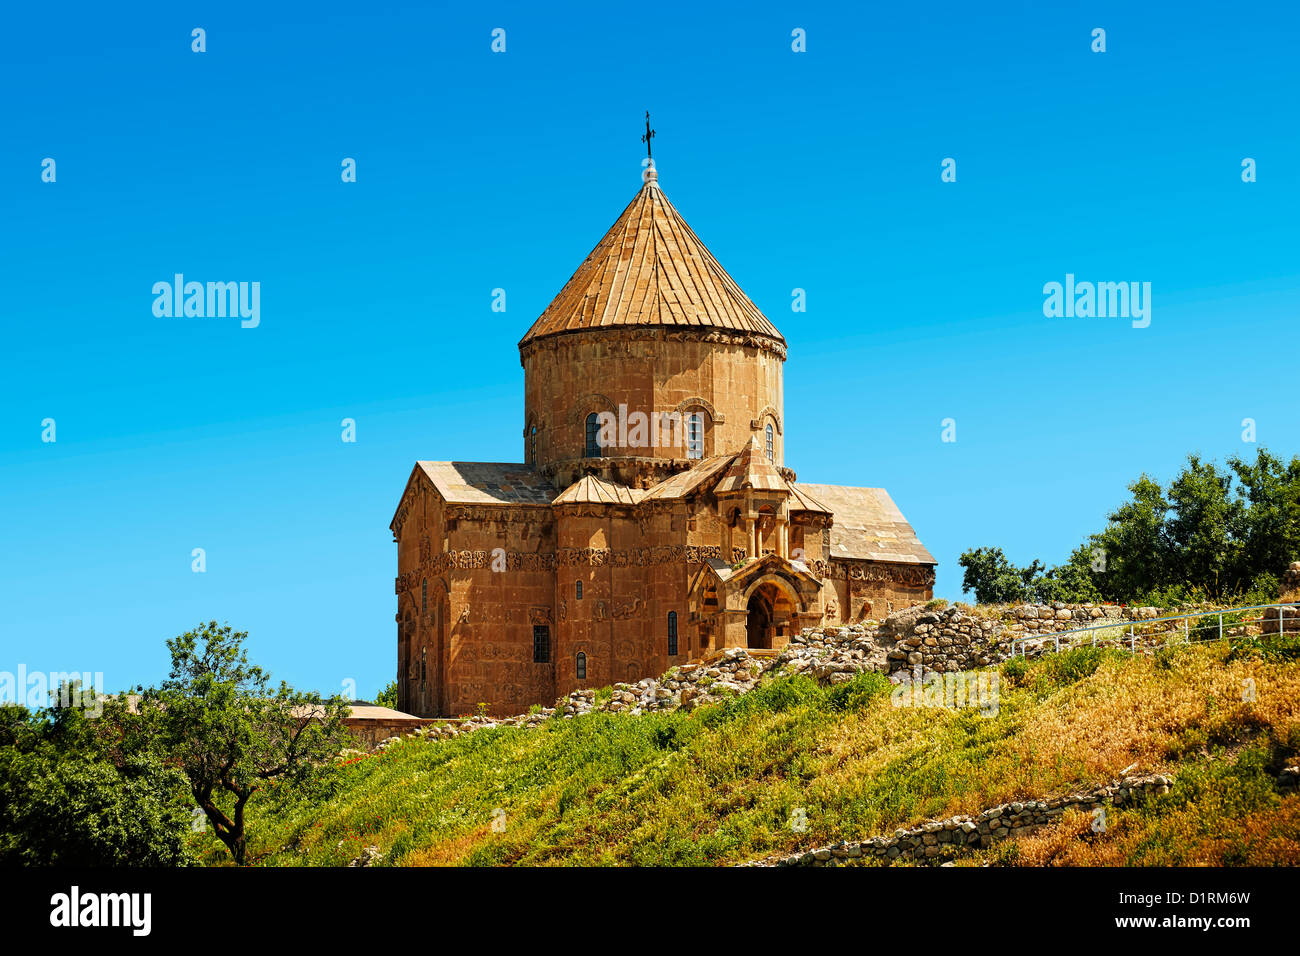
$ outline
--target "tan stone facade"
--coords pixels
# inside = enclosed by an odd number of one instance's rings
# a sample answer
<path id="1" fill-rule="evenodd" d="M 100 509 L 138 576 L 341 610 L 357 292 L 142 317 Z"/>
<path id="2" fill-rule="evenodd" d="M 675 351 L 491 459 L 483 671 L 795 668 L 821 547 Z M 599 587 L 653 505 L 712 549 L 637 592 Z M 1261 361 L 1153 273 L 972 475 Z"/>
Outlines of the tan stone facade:
<path id="1" fill-rule="evenodd" d="M 934 561 L 883 490 L 802 484 L 784 464 L 783 338 L 720 266 L 662 194 L 651 166 L 643 188 L 519 345 L 525 375 L 524 464 L 417 461 L 391 526 L 398 545 L 398 708 L 422 716 L 458 716 L 486 705 L 492 715 L 517 713 L 575 689 L 643 678 L 724 647 L 779 648 L 804 626 L 877 617 L 932 597 Z"/>

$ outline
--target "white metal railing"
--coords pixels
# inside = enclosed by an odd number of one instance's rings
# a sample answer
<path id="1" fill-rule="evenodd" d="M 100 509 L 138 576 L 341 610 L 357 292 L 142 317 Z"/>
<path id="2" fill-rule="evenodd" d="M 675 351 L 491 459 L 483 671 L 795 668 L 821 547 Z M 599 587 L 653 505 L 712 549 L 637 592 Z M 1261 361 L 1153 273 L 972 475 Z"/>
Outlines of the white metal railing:
<path id="1" fill-rule="evenodd" d="M 1026 648 L 1031 642 L 1041 644 L 1051 641 L 1054 653 L 1062 650 L 1062 639 L 1066 639 L 1067 648 L 1071 645 L 1078 646 L 1090 636 L 1090 645 L 1096 648 L 1100 632 L 1119 632 L 1112 636 L 1103 637 L 1103 643 L 1127 644 L 1131 652 L 1136 652 L 1139 637 L 1153 636 L 1150 632 L 1142 633 L 1145 628 L 1165 622 L 1182 622 L 1184 643 L 1193 643 L 1247 635 L 1230 633 L 1232 629 L 1261 625 L 1265 619 L 1261 612 L 1258 616 L 1225 622 L 1225 617 L 1274 608 L 1278 609 L 1278 636 L 1285 635 L 1287 615 L 1290 611 L 1294 633 L 1300 633 L 1300 606 L 1281 604 L 1264 605 L 1171 615 L 1143 620 L 1121 621 L 1058 632 L 1017 637 L 1011 641 L 1011 656 L 1026 656 Z M 1217 618 L 1217 628 L 1212 624 L 1208 627 L 1212 636 L 1192 638 L 1193 629 L 1191 621 L 1204 618 Z M 1176 625 L 1172 628 L 1157 628 L 1157 633 L 1177 633 Z"/>

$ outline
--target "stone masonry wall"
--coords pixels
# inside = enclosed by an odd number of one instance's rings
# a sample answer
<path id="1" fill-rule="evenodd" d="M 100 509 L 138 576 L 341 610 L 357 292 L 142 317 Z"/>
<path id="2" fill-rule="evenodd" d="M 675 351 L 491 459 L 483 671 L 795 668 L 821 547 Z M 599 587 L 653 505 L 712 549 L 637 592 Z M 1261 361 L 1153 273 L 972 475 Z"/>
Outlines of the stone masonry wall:
<path id="1" fill-rule="evenodd" d="M 995 665 L 1013 654 L 1012 641 L 1026 639 L 1016 652 L 1032 658 L 1056 647 L 1052 635 L 1083 628 L 1113 626 L 1116 630 L 1096 633 L 1098 644 L 1129 646 L 1128 625 L 1133 625 L 1137 645 L 1145 647 L 1158 643 L 1163 636 L 1182 628 L 1180 620 L 1154 621 L 1165 613 L 1159 608 L 1059 603 L 1051 605 L 1025 605 L 972 609 L 957 605 L 945 608 L 913 607 L 892 615 L 877 628 L 877 640 L 891 643 L 886 674 L 919 666 L 925 671 L 956 672 Z"/>
<path id="2" fill-rule="evenodd" d="M 973 817 L 961 815 L 898 830 L 891 836 L 879 836 L 856 842 L 842 841 L 815 849 L 749 864 L 761 866 L 824 866 L 874 860 L 888 864 L 900 859 L 924 861 L 955 854 L 959 849 L 988 847 L 1001 840 L 1025 835 L 1037 827 L 1055 822 L 1071 807 L 1087 812 L 1104 805 L 1133 806 L 1152 796 L 1168 792 L 1173 779 L 1165 775 L 1151 775 L 1121 778 L 1108 785 L 1085 792 L 1041 801 L 1012 802 L 993 807 Z"/>

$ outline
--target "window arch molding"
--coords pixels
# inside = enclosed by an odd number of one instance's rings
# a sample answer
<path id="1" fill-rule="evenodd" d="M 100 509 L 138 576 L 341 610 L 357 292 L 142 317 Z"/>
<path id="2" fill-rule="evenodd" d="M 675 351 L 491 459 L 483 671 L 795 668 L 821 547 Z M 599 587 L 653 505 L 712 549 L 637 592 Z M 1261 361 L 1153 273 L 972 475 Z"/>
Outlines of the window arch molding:
<path id="1" fill-rule="evenodd" d="M 763 426 L 765 419 L 770 419 L 775 428 L 776 434 L 781 435 L 783 434 L 782 422 L 779 414 L 775 406 L 769 404 L 761 410 L 758 414 L 751 422 L 751 428 L 755 430 L 759 429 Z"/>
<path id="2" fill-rule="evenodd" d="M 675 407 L 674 411 L 684 415 L 690 410 L 699 409 L 707 413 L 706 425 L 713 424 L 725 424 L 726 420 L 724 415 L 717 412 L 716 408 L 706 398 L 696 396 L 684 400 Z"/>
<path id="3" fill-rule="evenodd" d="M 568 425 L 575 426 L 583 424 L 590 413 L 595 412 L 607 411 L 617 415 L 618 408 L 616 403 L 606 395 L 599 393 L 589 393 L 581 398 L 571 407 L 568 417 Z"/>
<path id="4" fill-rule="evenodd" d="M 525 446 L 525 462 L 531 465 L 537 465 L 537 449 L 539 436 L 545 424 L 531 414 L 527 419 L 522 432 Z"/>

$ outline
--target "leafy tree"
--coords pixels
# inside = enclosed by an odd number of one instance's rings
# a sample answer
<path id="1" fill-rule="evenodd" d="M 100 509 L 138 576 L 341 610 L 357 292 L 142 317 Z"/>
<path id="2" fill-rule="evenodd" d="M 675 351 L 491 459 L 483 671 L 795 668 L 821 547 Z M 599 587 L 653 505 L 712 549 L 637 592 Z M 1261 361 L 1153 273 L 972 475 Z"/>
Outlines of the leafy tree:
<path id="1" fill-rule="evenodd" d="M 1254 463 L 1248 463 L 1237 457 L 1230 458 L 1228 464 L 1238 482 L 1237 492 L 1243 506 L 1237 515 L 1236 534 L 1242 540 L 1236 577 L 1243 585 L 1258 586 L 1260 575 L 1281 573 L 1291 561 L 1300 557 L 1300 457 L 1293 457 L 1288 465 L 1264 449 L 1259 449 Z"/>
<path id="2" fill-rule="evenodd" d="M 1011 603 L 1029 599 L 1031 582 L 1043 568 L 1036 560 L 1029 568 L 1020 569 L 1010 563 L 1001 548 L 981 547 L 964 552 L 959 559 L 959 565 L 964 568 L 963 591 L 974 591 L 978 603 Z"/>
<path id="3" fill-rule="evenodd" d="M 1219 594 L 1227 590 L 1238 590 L 1241 583 L 1235 576 L 1241 564 L 1239 557 L 1240 543 L 1234 532 L 1239 523 L 1243 505 L 1229 495 L 1232 479 L 1231 472 L 1221 472 L 1213 463 L 1204 463 L 1194 455 L 1189 457 L 1188 465 L 1170 485 L 1166 496 L 1169 507 L 1164 533 L 1169 561 L 1166 572 L 1177 577 L 1179 582 L 1208 594 Z"/>
<path id="4" fill-rule="evenodd" d="M 1224 601 L 1233 598 L 1264 604 L 1276 598 L 1278 574 L 1300 556 L 1300 456 L 1287 463 L 1260 448 L 1253 463 L 1233 456 L 1224 469 L 1193 454 L 1167 488 L 1145 474 L 1128 486 L 1131 497 L 1108 515 L 1107 525 L 1076 550 L 1064 565 L 1045 570 L 1037 561 L 1024 570 L 1011 565 L 998 548 L 978 548 L 965 552 L 958 561 L 965 570 L 962 586 L 984 604 L 1023 600 L 1084 602 L 1101 600 L 1169 606 L 1206 599 Z"/>
<path id="5" fill-rule="evenodd" d="M 1165 579 L 1170 555 L 1164 528 L 1165 517 L 1169 507 L 1159 483 L 1144 475 L 1128 487 L 1133 497 L 1110 515 L 1108 526 L 1094 538 L 1094 544 L 1105 561 L 1105 570 L 1098 578 L 1099 589 L 1106 600 L 1123 602 L 1132 596 L 1158 587 Z"/>
<path id="6" fill-rule="evenodd" d="M 1099 602 L 1103 599 L 1094 579 L 1096 574 L 1094 563 L 1099 567 L 1100 553 L 1094 555 L 1092 547 L 1084 546 L 1075 550 L 1067 563 L 1050 569 L 1039 575 L 1031 584 L 1033 598 L 1041 603 L 1066 602 L 1078 603 Z"/>
<path id="7" fill-rule="evenodd" d="M 390 682 L 374 697 L 374 704 L 381 706 L 397 709 L 398 693 L 398 688 L 396 680 Z"/>
<path id="8" fill-rule="evenodd" d="M 184 843 L 191 822 L 185 777 L 151 752 L 120 747 L 125 725 L 131 719 L 122 700 L 107 701 L 102 715 L 92 720 L 78 707 L 52 707 L 33 712 L 21 707 L 0 707 L 0 864 L 30 866 L 184 866 L 194 862 Z"/>
<path id="9" fill-rule="evenodd" d="M 243 645 L 248 635 L 214 621 L 166 642 L 172 658 L 170 677 L 157 689 L 142 690 L 141 710 L 156 747 L 176 762 L 187 779 L 193 797 L 236 862 L 243 866 L 247 856 L 246 812 L 251 798 L 274 781 L 292 786 L 306 784 L 321 765 L 340 750 L 346 738 L 342 722 L 348 711 L 347 702 L 335 696 L 325 700 L 317 693 L 297 692 L 283 682 L 273 691 L 268 673 L 249 663 Z"/>

